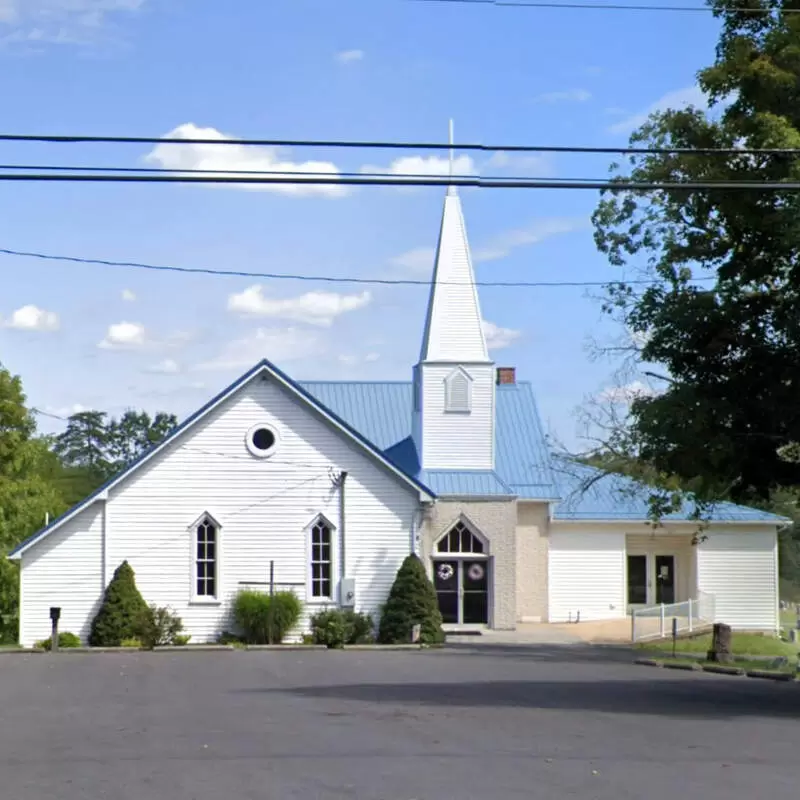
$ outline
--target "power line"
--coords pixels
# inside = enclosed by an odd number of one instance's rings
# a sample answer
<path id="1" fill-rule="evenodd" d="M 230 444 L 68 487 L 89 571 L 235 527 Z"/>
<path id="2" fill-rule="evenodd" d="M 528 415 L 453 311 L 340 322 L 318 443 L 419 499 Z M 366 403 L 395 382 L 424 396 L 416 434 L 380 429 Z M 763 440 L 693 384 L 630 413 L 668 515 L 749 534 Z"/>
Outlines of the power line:
<path id="1" fill-rule="evenodd" d="M 665 181 L 661 182 L 612 179 L 606 180 L 562 179 L 550 180 L 521 178 L 507 179 L 489 179 L 478 177 L 431 177 L 405 178 L 401 176 L 391 179 L 362 177 L 339 177 L 331 175 L 302 177 L 308 173 L 294 173 L 290 176 L 281 175 L 257 177 L 166 174 L 151 175 L 129 174 L 94 174 L 0 173 L 0 182 L 101 183 L 173 183 L 227 185 L 246 185 L 381 186 L 438 186 L 447 185 L 455 187 L 491 189 L 540 189 L 545 190 L 568 189 L 576 190 L 653 192 L 660 191 L 769 191 L 800 192 L 800 182 L 764 181 Z"/>
<path id="2" fill-rule="evenodd" d="M 0 248 L 0 254 L 44 260 L 147 270 L 188 274 L 201 274 L 232 277 L 242 277 L 275 280 L 288 280 L 306 282 L 323 282 L 341 284 L 381 285 L 396 286 L 423 286 L 430 287 L 431 280 L 413 279 L 367 278 L 356 277 L 257 272 L 195 267 L 185 267 L 170 265 L 157 265 L 138 262 L 106 260 L 22 251 Z M 625 280 L 621 279 L 602 281 L 475 281 L 474 285 L 485 287 L 512 288 L 579 287 L 602 287 L 611 284 L 640 285 L 657 285 L 657 281 L 642 279 Z M 441 285 L 462 285 L 464 282 L 452 282 L 442 281 Z M 714 280 L 712 276 L 695 278 L 699 281 Z"/>
<path id="3" fill-rule="evenodd" d="M 77 143 L 207 145 L 261 147 L 285 147 L 351 149 L 444 150 L 482 152 L 592 154 L 623 155 L 633 154 L 664 155 L 672 154 L 701 155 L 800 155 L 800 148 L 745 148 L 733 147 L 693 148 L 603 147 L 572 145 L 548 145 L 456 143 L 372 140 L 259 139 L 243 138 L 161 137 L 39 134 L 6 134 L 0 134 L 0 141 L 14 142 L 72 144 Z M 444 0 L 424 0 L 430 2 L 440 2 Z"/>
<path id="4" fill-rule="evenodd" d="M 640 12 L 663 12 L 712 13 L 716 10 L 709 6 L 693 5 L 620 4 L 612 3 L 541 2 L 534 0 L 411 0 L 415 2 L 420 2 L 444 4 L 479 5 L 498 7 L 561 10 L 635 11 Z M 800 13 L 800 9 L 759 8 L 738 7 L 734 9 L 736 13 L 749 14 L 760 16 L 773 13 L 792 14 Z"/>

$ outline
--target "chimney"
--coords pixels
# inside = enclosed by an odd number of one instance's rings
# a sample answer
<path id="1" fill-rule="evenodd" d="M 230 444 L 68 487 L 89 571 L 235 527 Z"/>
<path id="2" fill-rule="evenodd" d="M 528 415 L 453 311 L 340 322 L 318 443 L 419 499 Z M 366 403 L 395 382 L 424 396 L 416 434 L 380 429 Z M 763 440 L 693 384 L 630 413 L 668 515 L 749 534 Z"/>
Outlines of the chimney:
<path id="1" fill-rule="evenodd" d="M 498 385 L 515 384 L 515 367 L 498 367 L 496 373 L 496 382 Z"/>

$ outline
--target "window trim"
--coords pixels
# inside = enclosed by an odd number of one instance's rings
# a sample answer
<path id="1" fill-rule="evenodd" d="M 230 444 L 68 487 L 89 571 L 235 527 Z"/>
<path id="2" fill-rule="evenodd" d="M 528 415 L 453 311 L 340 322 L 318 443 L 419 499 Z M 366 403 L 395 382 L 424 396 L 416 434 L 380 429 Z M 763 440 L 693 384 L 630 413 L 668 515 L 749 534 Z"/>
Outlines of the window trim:
<path id="1" fill-rule="evenodd" d="M 272 456 L 278 450 L 281 440 L 278 431 L 274 425 L 268 422 L 263 421 L 254 424 L 248 430 L 245 436 L 245 442 L 247 449 L 252 456 L 259 459 L 266 459 Z M 253 441 L 254 433 L 263 428 L 268 430 L 274 436 L 274 442 L 271 448 L 265 451 L 256 447 Z"/>
<path id="2" fill-rule="evenodd" d="M 457 367 L 444 378 L 444 407 L 445 413 L 454 414 L 470 414 L 472 409 L 472 397 L 473 377 L 462 367 Z M 460 406 L 453 406 L 451 394 L 451 386 L 454 380 L 459 377 L 463 377 L 466 381 L 466 404 L 464 407 Z"/>
<path id="3" fill-rule="evenodd" d="M 338 579 L 337 574 L 337 528 L 326 515 L 320 512 L 305 526 L 305 547 L 306 605 L 326 605 L 337 604 Z M 331 594 L 327 597 L 314 597 L 313 592 L 313 571 L 312 566 L 313 544 L 313 528 L 320 523 L 324 524 L 329 529 L 331 553 L 330 557 L 331 577 Z"/>
<path id="4" fill-rule="evenodd" d="M 215 516 L 206 510 L 188 527 L 190 542 L 189 554 L 190 558 L 190 605 L 199 605 L 216 606 L 222 604 L 222 535 L 223 527 Z M 198 569 L 197 549 L 198 527 L 207 520 L 214 526 L 216 531 L 215 580 L 215 596 L 199 595 L 197 591 Z"/>
<path id="5" fill-rule="evenodd" d="M 439 532 L 438 536 L 434 539 L 431 550 L 431 559 L 488 559 L 491 555 L 491 542 L 469 518 L 462 514 L 453 520 Z M 453 552 L 438 552 L 439 544 L 447 539 L 449 535 L 460 523 L 483 547 L 483 553 Z"/>

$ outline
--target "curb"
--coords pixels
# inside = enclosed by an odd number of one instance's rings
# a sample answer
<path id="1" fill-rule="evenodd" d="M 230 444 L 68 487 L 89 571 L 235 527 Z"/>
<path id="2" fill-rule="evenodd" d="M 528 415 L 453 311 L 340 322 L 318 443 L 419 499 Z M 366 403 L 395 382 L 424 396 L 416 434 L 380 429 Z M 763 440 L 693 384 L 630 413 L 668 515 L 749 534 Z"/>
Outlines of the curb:
<path id="1" fill-rule="evenodd" d="M 323 645 L 286 644 L 275 644 L 273 645 L 246 645 L 240 649 L 247 651 L 316 651 L 329 649 Z M 232 647 L 230 649 L 236 649 Z"/>
<path id="2" fill-rule="evenodd" d="M 696 663 L 676 663 L 662 662 L 661 667 L 667 669 L 671 669 L 685 671 L 701 671 L 702 669 L 701 665 Z"/>
<path id="3" fill-rule="evenodd" d="M 701 666 L 702 671 L 717 674 L 732 675 L 741 676 L 746 674 L 746 670 L 740 667 L 719 665 L 707 664 Z"/>
<path id="4" fill-rule="evenodd" d="M 750 670 L 746 672 L 747 677 L 766 679 L 775 681 L 788 682 L 795 680 L 795 674 L 787 672 L 778 672 L 762 670 Z"/>
<path id="5" fill-rule="evenodd" d="M 661 667 L 662 663 L 654 659 L 646 658 L 638 658 L 634 660 L 634 664 L 645 666 L 656 667 Z"/>

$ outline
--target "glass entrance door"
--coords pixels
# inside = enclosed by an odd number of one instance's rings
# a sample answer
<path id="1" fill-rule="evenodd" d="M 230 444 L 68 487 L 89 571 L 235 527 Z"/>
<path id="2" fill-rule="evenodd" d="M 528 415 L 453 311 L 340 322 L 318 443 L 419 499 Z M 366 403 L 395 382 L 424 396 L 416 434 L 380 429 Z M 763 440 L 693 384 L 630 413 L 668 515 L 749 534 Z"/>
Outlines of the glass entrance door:
<path id="1" fill-rule="evenodd" d="M 474 560 L 460 559 L 435 559 L 434 564 L 434 583 L 440 611 L 445 624 L 484 625 L 489 623 L 489 563 L 487 559 Z"/>

